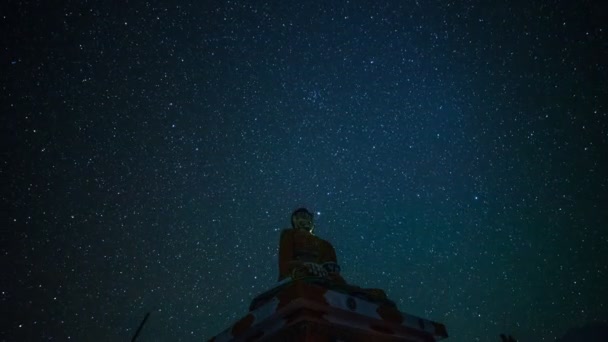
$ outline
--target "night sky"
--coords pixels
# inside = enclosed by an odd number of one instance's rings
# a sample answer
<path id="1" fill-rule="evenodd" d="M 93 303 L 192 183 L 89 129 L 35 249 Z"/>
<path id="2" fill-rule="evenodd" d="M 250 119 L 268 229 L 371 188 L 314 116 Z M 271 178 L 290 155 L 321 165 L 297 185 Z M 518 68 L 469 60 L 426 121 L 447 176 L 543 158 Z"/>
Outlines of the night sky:
<path id="1" fill-rule="evenodd" d="M 363 287 L 382 287 L 402 311 L 445 323 L 453 341 L 499 341 L 498 334 L 506 331 L 523 341 L 554 341 L 571 329 L 608 320 L 608 7 L 587 1 L 482 2 L 478 1 L 279 1 L 122 2 L 66 1 L 61 8 L 49 2 L 9 2 L 1 12 L 1 71 L 2 213 L 1 340 L 114 341 L 130 339 L 146 312 L 154 309 L 141 335 L 140 341 L 200 341 L 215 335 L 245 314 L 252 297 L 276 285 L 279 235 L 293 210 L 303 205 L 316 213 L 317 235 L 334 243 L 345 280 Z"/>

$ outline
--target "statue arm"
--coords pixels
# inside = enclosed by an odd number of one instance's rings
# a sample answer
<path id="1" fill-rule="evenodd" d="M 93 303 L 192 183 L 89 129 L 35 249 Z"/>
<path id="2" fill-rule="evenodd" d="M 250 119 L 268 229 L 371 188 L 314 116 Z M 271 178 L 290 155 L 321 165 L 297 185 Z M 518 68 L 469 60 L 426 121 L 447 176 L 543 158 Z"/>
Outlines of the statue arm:
<path id="1" fill-rule="evenodd" d="M 328 242 L 326 242 L 326 246 L 323 261 L 323 266 L 329 273 L 338 274 L 340 273 L 340 266 L 339 266 L 335 250 L 333 246 Z"/>
<path id="2" fill-rule="evenodd" d="M 279 282 L 285 278 L 290 276 L 293 268 L 299 265 L 298 261 L 293 261 L 294 247 L 293 230 L 287 229 L 281 232 L 279 247 Z"/>
<path id="3" fill-rule="evenodd" d="M 337 264 L 338 262 L 336 254 L 334 247 L 330 244 L 329 243 L 328 260 L 329 261 L 333 262 Z"/>

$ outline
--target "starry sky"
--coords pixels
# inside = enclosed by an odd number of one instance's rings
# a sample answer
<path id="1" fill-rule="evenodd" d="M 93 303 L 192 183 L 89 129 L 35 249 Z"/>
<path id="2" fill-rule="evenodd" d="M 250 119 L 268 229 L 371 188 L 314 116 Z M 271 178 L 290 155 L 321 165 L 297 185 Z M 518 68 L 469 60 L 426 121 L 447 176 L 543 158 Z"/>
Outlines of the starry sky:
<path id="1" fill-rule="evenodd" d="M 293 209 L 304 206 L 316 212 L 316 234 L 334 244 L 345 280 L 363 287 L 382 287 L 403 311 L 447 324 L 450 341 L 498 341 L 498 333 L 509 332 L 522 341 L 554 341 L 572 328 L 608 320 L 608 62 L 608 12 L 606 6 L 590 1 L 483 2 L 479 1 L 234 1 L 100 3 L 68 0 L 58 7 L 45 2 L 9 2 L 0 17 L 1 38 L 2 234 L 2 340 L 128 340 L 147 311 L 153 310 L 139 340 L 200 341 L 215 335 L 245 314 L 252 297 L 276 285 L 278 241 Z"/>

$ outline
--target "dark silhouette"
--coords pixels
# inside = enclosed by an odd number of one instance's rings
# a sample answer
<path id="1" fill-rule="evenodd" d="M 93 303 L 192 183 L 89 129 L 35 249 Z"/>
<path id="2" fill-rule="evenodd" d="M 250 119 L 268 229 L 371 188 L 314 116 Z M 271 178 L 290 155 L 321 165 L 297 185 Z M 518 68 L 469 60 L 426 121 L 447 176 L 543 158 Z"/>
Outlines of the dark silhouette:
<path id="1" fill-rule="evenodd" d="M 608 322 L 597 322 L 599 323 L 594 323 L 581 327 L 573 328 L 568 331 L 563 337 L 556 340 L 556 342 L 604 342 L 608 341 Z"/>
<path id="2" fill-rule="evenodd" d="M 152 310 L 146 313 L 143 319 L 140 324 L 131 340 L 131 342 L 135 342 L 139 336 L 151 313 L 154 309 L 152 309 Z"/>
<path id="3" fill-rule="evenodd" d="M 517 340 L 510 335 L 500 334 L 501 342 L 517 342 Z"/>

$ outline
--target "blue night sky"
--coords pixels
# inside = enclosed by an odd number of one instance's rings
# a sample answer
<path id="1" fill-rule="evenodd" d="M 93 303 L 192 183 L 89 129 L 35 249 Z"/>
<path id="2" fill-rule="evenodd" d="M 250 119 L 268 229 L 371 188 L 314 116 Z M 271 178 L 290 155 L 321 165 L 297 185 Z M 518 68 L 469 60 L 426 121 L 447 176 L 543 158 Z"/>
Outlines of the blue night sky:
<path id="1" fill-rule="evenodd" d="M 1 340 L 113 341 L 130 339 L 145 313 L 153 309 L 140 341 L 201 341 L 218 333 L 246 313 L 251 298 L 276 284 L 279 234 L 294 209 L 304 206 L 316 212 L 316 234 L 334 244 L 345 280 L 358 286 L 383 288 L 401 311 L 445 323 L 452 341 L 498 341 L 498 333 L 511 333 L 521 341 L 556 341 L 570 329 L 608 321 L 608 26 L 607 6 L 589 1 L 534 1 L 501 3 L 474 1 L 283 1 L 109 2 L 68 1 L 58 8 L 44 2 L 10 2 L 0 17 L 1 40 L 2 214 Z"/>

